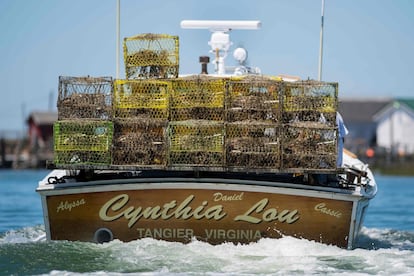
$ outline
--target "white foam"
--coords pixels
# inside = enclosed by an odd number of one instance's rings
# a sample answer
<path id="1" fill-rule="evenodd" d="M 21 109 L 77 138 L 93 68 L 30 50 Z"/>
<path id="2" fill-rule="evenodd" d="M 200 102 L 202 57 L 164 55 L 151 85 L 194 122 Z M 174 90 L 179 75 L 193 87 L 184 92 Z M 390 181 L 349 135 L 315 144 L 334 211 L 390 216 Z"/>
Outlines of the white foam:
<path id="1" fill-rule="evenodd" d="M 414 275 L 414 233 L 384 229 L 362 228 L 363 243 L 358 249 L 348 250 L 311 241 L 289 237 L 284 237 L 280 239 L 262 239 L 256 243 L 246 244 L 238 244 L 228 243 L 213 245 L 197 240 L 193 240 L 187 244 L 154 240 L 149 238 L 128 242 L 122 242 L 118 240 L 103 244 L 60 242 L 54 242 L 53 246 L 60 250 L 75 247 L 87 256 L 92 255 L 97 256 L 97 262 L 104 262 L 111 265 L 104 266 L 107 271 L 91 271 L 83 273 L 79 273 L 62 270 L 52 270 L 47 275 L 121 275 L 138 273 L 142 275 L 180 275 L 197 274 L 220 275 L 258 274 L 263 275 L 290 275 L 294 274 L 307 275 L 321 274 L 338 275 Z M 44 233 L 43 227 L 30 227 L 15 231 L 10 231 L 0 238 L 0 244 L 5 243 L 38 242 L 43 239 Z M 75 264 L 87 271 L 88 264 Z M 42 243 L 38 243 L 38 250 L 42 251 Z M 73 249 L 67 251 L 73 252 Z"/>
<path id="2" fill-rule="evenodd" d="M 27 227 L 15 230 L 10 230 L 5 233 L 1 236 L 0 237 L 0 244 L 26 243 L 31 242 L 35 242 L 46 241 L 46 235 L 45 230 L 43 225 L 37 225 L 39 226 Z"/>
<path id="3" fill-rule="evenodd" d="M 188 244 L 175 243 L 146 239 L 125 243 L 117 241 L 104 245 L 112 250 L 112 255 L 119 264 L 132 269 L 137 265 L 142 266 L 146 270 L 161 274 L 188 273 L 192 272 L 213 274 L 275 274 L 279 275 L 292 274 L 311 274 L 316 273 L 337 275 L 341 274 L 359 275 L 382 274 L 407 274 L 412 273 L 414 260 L 414 252 L 410 250 L 402 250 L 398 248 L 382 248 L 375 250 L 360 248 L 353 250 L 348 250 L 307 240 L 298 239 L 291 237 L 285 237 L 280 239 L 263 239 L 257 242 L 245 245 L 226 243 L 214 246 L 200 241 L 193 241 Z M 365 229 L 366 234 L 375 236 L 379 230 Z"/>

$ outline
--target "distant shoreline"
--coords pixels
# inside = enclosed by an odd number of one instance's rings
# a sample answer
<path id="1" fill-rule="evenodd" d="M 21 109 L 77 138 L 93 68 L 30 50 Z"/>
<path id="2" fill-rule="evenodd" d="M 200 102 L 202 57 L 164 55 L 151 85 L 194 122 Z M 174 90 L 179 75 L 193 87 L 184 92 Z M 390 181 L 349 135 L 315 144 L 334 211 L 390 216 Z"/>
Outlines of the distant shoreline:
<path id="1" fill-rule="evenodd" d="M 414 176 L 414 162 L 403 162 L 405 163 L 390 164 L 392 165 L 382 166 L 373 166 L 370 168 L 374 171 L 374 175 L 375 173 L 379 173 L 383 175 L 406 176 Z"/>

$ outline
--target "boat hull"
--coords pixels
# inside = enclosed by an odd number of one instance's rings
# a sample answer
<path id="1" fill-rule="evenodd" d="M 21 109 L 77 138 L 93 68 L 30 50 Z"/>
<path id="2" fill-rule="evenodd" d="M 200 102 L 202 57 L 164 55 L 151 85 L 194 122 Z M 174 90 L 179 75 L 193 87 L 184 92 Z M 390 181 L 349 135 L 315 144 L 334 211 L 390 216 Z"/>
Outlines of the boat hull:
<path id="1" fill-rule="evenodd" d="M 175 179 L 141 179 L 124 182 L 115 180 L 89 182 L 72 184 L 58 184 L 51 188 L 37 189 L 41 195 L 45 216 L 45 222 L 48 238 L 54 240 L 72 240 L 93 242 L 103 242 L 115 239 L 129 241 L 147 237 L 169 241 L 188 242 L 194 238 L 214 244 L 225 242 L 244 243 L 254 242 L 262 238 L 278 238 L 287 235 L 352 249 L 369 200 L 349 192 L 339 192 L 334 189 L 318 190 L 304 189 L 283 183 L 271 183 L 256 181 L 236 181 L 188 179 L 183 180 Z"/>

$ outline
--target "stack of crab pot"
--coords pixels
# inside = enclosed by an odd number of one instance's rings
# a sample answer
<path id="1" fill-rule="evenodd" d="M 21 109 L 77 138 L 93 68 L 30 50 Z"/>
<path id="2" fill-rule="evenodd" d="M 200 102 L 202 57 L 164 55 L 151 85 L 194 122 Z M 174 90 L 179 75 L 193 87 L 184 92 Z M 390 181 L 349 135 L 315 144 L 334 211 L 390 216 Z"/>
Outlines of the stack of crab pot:
<path id="1" fill-rule="evenodd" d="M 226 112 L 226 140 L 225 144 L 226 152 L 226 163 L 229 168 L 233 170 L 280 170 L 280 149 L 281 145 L 280 136 L 281 127 L 280 122 L 281 113 L 280 96 L 282 86 L 281 82 L 271 78 L 254 76 L 239 78 L 232 78 L 227 83 Z"/>
<path id="2" fill-rule="evenodd" d="M 333 83 L 313 81 L 297 81 L 299 82 L 286 83 L 282 97 L 283 106 L 282 109 L 282 122 L 283 126 L 282 145 L 282 168 L 284 171 L 305 170 L 310 170 L 327 171 L 336 169 L 337 151 L 337 127 L 336 123 L 337 99 L 338 87 L 337 83 Z"/>
<path id="3" fill-rule="evenodd" d="M 223 168 L 224 164 L 224 105 L 225 83 L 222 78 L 215 78 L 200 75 L 175 79 L 172 83 L 171 106 L 170 112 L 171 118 L 168 131 L 169 143 L 169 165 L 176 167 L 207 167 L 212 170 L 215 167 Z"/>
<path id="4" fill-rule="evenodd" d="M 113 80 L 109 77 L 59 77 L 58 120 L 54 125 L 55 153 L 54 163 L 59 167 L 78 165 L 117 168 L 225 171 L 256 172 L 301 172 L 309 170 L 320 172 L 334 172 L 337 167 L 337 141 L 338 137 L 336 120 L 338 85 L 334 83 L 311 81 L 284 82 L 280 78 L 257 75 L 222 77 L 203 75 L 178 77 L 178 37 L 161 34 L 144 34 L 124 39 L 124 56 L 126 79 Z"/>
<path id="5" fill-rule="evenodd" d="M 124 61 L 127 80 L 114 80 L 113 107 L 114 136 L 113 153 L 113 165 L 129 165 L 152 168 L 165 168 L 168 159 L 167 130 L 169 115 L 171 87 L 170 80 L 178 77 L 178 66 L 179 62 L 178 49 L 178 37 L 161 34 L 144 34 L 124 39 Z"/>
<path id="6" fill-rule="evenodd" d="M 140 80 L 116 80 L 114 83 L 114 90 L 113 105 L 114 119 L 113 165 L 129 165 L 149 167 L 158 167 L 163 168 L 167 163 L 167 148 L 166 129 L 168 124 L 169 104 L 169 95 L 171 88 L 171 84 L 161 80 L 144 79 Z"/>
<path id="7" fill-rule="evenodd" d="M 72 77 L 60 76 L 59 81 L 58 110 L 58 120 L 54 125 L 54 163 L 58 164 L 107 165 L 111 163 L 111 149 L 113 130 L 113 125 L 110 120 L 111 114 L 112 77 Z"/>

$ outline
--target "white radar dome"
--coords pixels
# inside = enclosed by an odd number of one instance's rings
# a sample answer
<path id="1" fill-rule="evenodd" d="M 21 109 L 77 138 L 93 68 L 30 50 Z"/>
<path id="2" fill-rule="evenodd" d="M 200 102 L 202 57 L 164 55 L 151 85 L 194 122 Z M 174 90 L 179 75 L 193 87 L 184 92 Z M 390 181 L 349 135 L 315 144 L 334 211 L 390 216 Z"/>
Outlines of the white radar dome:
<path id="1" fill-rule="evenodd" d="M 236 48 L 233 53 L 233 56 L 239 63 L 243 63 L 247 58 L 247 51 L 243 48 Z"/>

